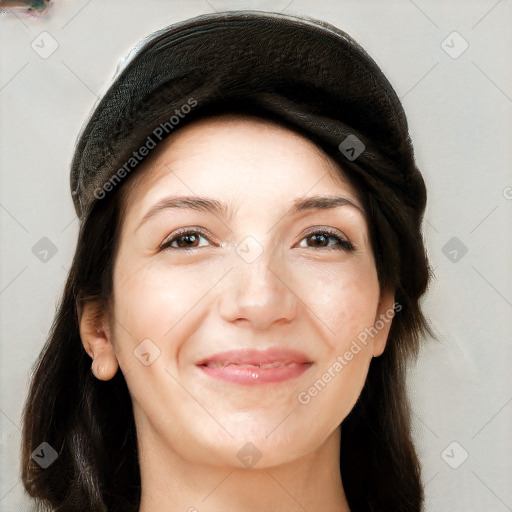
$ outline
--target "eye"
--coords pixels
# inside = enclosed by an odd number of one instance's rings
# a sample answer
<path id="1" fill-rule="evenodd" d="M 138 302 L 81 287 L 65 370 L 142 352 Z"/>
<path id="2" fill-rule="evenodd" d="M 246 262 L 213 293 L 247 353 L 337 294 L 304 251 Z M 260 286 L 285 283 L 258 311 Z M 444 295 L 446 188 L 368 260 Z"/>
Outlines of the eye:
<path id="1" fill-rule="evenodd" d="M 347 240 L 330 229 L 324 228 L 320 230 L 310 232 L 303 240 L 307 240 L 311 243 L 316 244 L 316 248 L 321 249 L 328 249 L 352 251 L 356 248 Z M 203 231 L 196 228 L 187 228 L 177 232 L 170 238 L 163 242 L 160 247 L 161 250 L 168 249 L 194 249 L 208 244 L 199 245 L 200 239 L 209 240 L 207 236 Z M 329 244 L 329 240 L 334 240 L 335 244 Z"/>
<path id="2" fill-rule="evenodd" d="M 316 247 L 320 249 L 325 249 L 344 250 L 349 252 L 354 250 L 356 248 L 349 241 L 344 238 L 340 236 L 335 232 L 331 230 L 326 228 L 322 228 L 321 230 L 313 231 L 307 234 L 302 240 L 307 240 L 315 244 L 320 244 Z M 334 240 L 336 243 L 329 245 L 329 240 Z"/>
<path id="3" fill-rule="evenodd" d="M 160 247 L 160 249 L 194 249 L 205 245 L 198 245 L 200 238 L 208 239 L 204 233 L 200 230 L 187 228 L 188 229 L 181 230 L 175 233 L 173 237 L 164 241 Z"/>

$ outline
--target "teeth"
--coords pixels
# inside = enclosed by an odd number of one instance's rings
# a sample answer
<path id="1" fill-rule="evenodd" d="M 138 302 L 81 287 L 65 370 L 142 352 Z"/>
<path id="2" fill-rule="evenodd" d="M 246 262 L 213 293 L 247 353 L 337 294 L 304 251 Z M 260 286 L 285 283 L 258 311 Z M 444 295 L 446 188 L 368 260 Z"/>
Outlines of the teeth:
<path id="1" fill-rule="evenodd" d="M 285 363 L 283 362 L 276 362 L 272 363 L 260 363 L 260 368 L 269 368 L 280 367 L 285 366 Z"/>
<path id="2" fill-rule="evenodd" d="M 282 367 L 289 363 L 282 362 L 262 363 L 254 364 L 244 363 L 240 364 L 227 361 L 225 362 L 211 362 L 206 365 L 209 367 L 214 368 L 221 367 L 225 367 L 230 365 L 239 366 L 249 366 L 258 367 L 264 369 L 266 369 L 278 367 Z"/>

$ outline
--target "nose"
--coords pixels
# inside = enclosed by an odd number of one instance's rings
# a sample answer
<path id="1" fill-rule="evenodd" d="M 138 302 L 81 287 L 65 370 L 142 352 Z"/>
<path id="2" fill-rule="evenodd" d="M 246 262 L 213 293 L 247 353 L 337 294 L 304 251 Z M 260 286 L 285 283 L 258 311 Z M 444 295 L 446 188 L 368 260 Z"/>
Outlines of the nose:
<path id="1" fill-rule="evenodd" d="M 277 254 L 271 254 L 270 250 L 264 250 L 254 261 L 246 260 L 243 256 L 237 255 L 234 262 L 234 267 L 226 278 L 220 297 L 219 307 L 221 316 L 225 321 L 237 323 L 246 323 L 258 329 L 266 329 L 276 322 L 291 322 L 295 317 L 299 303 L 299 299 L 295 292 L 290 271 L 286 267 L 284 259 Z"/>

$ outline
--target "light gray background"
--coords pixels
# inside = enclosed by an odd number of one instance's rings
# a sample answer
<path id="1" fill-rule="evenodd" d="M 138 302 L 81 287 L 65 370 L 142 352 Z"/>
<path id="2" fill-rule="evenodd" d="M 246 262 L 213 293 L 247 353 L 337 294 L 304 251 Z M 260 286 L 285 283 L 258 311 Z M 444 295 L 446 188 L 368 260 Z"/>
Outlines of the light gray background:
<path id="1" fill-rule="evenodd" d="M 144 36 L 173 22 L 216 10 L 247 8 L 309 15 L 331 22 L 351 34 L 377 61 L 394 86 L 407 112 L 418 164 L 427 182 L 429 197 L 423 234 L 436 277 L 423 304 L 441 342 L 426 340 L 418 362 L 409 375 L 414 434 L 423 467 L 427 511 L 454 511 L 503 512 L 512 510 L 512 268 L 512 128 L 512 1 L 469 1 L 317 1 L 297 0 L 240 2 L 235 0 L 58 1 L 44 18 L 2 15 L 0 38 L 0 100 L 1 184 L 0 199 L 1 257 L 0 261 L 1 353 L 0 421 L 1 435 L 0 511 L 32 511 L 19 479 L 20 412 L 27 391 L 30 370 L 45 341 L 72 257 L 78 229 L 69 189 L 69 166 L 76 138 L 88 113 L 110 82 L 120 58 Z M 43 261 L 45 254 L 32 249 L 45 236 L 56 246 L 57 253 Z M 59 46 L 50 56 L 51 44 Z"/>

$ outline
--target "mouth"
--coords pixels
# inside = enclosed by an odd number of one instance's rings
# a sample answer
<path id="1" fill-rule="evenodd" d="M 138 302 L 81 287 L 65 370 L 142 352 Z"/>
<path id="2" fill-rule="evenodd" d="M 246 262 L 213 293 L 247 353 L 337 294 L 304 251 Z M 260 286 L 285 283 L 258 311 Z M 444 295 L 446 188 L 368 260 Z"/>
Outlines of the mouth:
<path id="1" fill-rule="evenodd" d="M 224 368 L 227 366 L 234 366 L 253 367 L 263 369 L 282 367 L 292 364 L 297 364 L 292 362 L 286 362 L 278 361 L 267 363 L 260 362 L 258 363 L 241 363 L 229 361 L 218 362 L 216 361 L 214 362 L 209 362 L 200 366 L 205 366 L 209 368 L 217 368 L 221 367 Z"/>
<path id="2" fill-rule="evenodd" d="M 238 350 L 226 352 L 209 357 L 196 364 L 206 375 L 214 378 L 245 385 L 283 382 L 298 377 L 310 368 L 313 362 L 303 353 L 286 349 L 275 348 L 264 351 L 254 350 Z"/>

